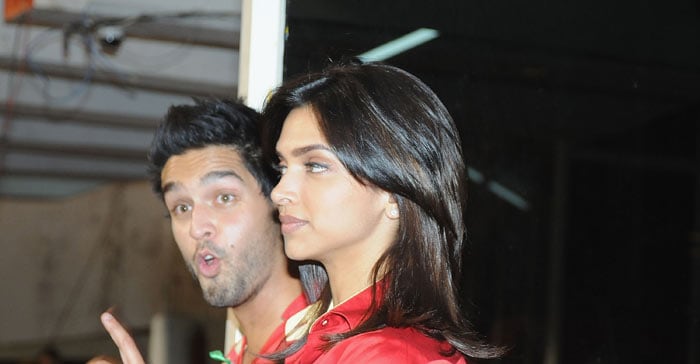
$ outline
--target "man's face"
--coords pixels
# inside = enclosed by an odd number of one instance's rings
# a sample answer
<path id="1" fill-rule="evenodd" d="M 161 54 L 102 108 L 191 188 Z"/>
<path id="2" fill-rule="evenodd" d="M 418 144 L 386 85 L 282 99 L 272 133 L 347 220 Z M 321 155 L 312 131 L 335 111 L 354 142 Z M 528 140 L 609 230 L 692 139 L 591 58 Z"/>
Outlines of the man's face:
<path id="1" fill-rule="evenodd" d="M 273 219 L 273 206 L 263 194 L 257 181 L 249 172 L 236 149 L 223 146 L 209 146 L 204 148 L 189 150 L 183 154 L 171 157 L 164 166 L 161 175 L 165 203 L 171 217 L 171 225 L 175 240 L 188 267 L 199 282 L 205 298 L 211 305 L 219 307 L 241 305 L 258 292 L 271 273 L 273 264 L 278 264 L 277 255 L 281 254 L 281 244 L 279 226 Z"/>

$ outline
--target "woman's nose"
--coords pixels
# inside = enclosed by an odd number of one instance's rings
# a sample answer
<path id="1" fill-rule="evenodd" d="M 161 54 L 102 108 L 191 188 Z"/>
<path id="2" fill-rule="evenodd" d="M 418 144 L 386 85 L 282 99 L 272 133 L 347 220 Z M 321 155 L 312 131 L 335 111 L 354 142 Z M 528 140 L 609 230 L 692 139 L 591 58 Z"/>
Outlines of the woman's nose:
<path id="1" fill-rule="evenodd" d="M 289 175 L 285 174 L 280 179 L 278 183 L 271 192 L 271 198 L 274 204 L 278 206 L 283 206 L 291 204 L 294 200 L 294 196 L 296 195 L 291 187 L 293 183 Z"/>

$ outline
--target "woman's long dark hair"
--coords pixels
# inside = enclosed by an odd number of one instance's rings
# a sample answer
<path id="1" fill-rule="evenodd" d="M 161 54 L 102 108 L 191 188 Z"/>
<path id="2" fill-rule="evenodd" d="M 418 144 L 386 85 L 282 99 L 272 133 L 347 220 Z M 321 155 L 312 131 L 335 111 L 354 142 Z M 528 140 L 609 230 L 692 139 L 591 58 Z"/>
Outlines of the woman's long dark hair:
<path id="1" fill-rule="evenodd" d="M 473 329 L 461 311 L 457 289 L 461 275 L 462 247 L 467 236 L 463 218 L 466 200 L 466 174 L 459 135 L 448 111 L 431 89 L 416 77 L 398 68 L 378 63 L 360 64 L 356 63 L 329 67 L 324 71 L 290 80 L 280 87 L 268 101 L 263 112 L 263 149 L 270 158 L 275 158 L 275 144 L 279 137 L 285 119 L 292 109 L 305 105 L 311 106 L 330 146 L 347 169 L 360 183 L 373 185 L 392 194 L 398 203 L 400 214 L 398 234 L 395 241 L 374 266 L 373 274 L 376 283 L 380 277 L 383 286 L 381 298 L 373 299 L 374 310 L 356 329 L 328 337 L 329 345 L 352 336 L 384 327 L 413 327 L 436 339 L 447 341 L 458 351 L 471 358 L 491 358 L 500 356 L 504 350 L 486 344 Z"/>

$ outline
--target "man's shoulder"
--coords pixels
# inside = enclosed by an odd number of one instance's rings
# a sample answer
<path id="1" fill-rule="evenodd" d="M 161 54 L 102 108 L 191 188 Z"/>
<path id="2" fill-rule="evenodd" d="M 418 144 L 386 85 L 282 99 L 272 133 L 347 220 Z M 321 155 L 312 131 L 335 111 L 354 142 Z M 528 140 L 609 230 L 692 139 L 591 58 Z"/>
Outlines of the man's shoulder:
<path id="1" fill-rule="evenodd" d="M 290 308 L 286 311 L 295 311 L 286 318 L 284 332 L 287 342 L 295 341 L 303 337 L 308 331 L 308 327 L 309 323 L 304 321 L 313 305 L 308 303 L 305 296 L 301 294 L 303 301 L 298 298 L 290 304 Z"/>

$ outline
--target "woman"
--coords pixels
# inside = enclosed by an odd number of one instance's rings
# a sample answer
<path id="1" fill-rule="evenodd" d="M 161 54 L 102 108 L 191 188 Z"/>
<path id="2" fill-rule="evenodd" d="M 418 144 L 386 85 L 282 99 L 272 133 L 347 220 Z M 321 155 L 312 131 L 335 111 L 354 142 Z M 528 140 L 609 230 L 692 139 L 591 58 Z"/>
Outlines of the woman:
<path id="1" fill-rule="evenodd" d="M 490 358 L 500 356 L 501 350 L 484 344 L 470 328 L 460 309 L 456 290 L 461 272 L 461 255 L 466 233 L 463 220 L 466 196 L 465 186 L 466 176 L 458 133 L 447 110 L 434 93 L 417 78 L 400 69 L 382 64 L 351 64 L 332 68 L 286 82 L 270 98 L 263 111 L 264 129 L 263 140 L 277 142 L 264 148 L 276 158 L 281 177 L 271 196 L 278 207 L 286 253 L 291 259 L 319 261 L 327 271 L 328 281 L 305 282 L 325 286 L 325 290 L 311 315 L 311 324 L 303 347 L 287 358 L 287 362 L 310 363 L 423 363 L 427 362 L 466 363 L 465 358 Z"/>

